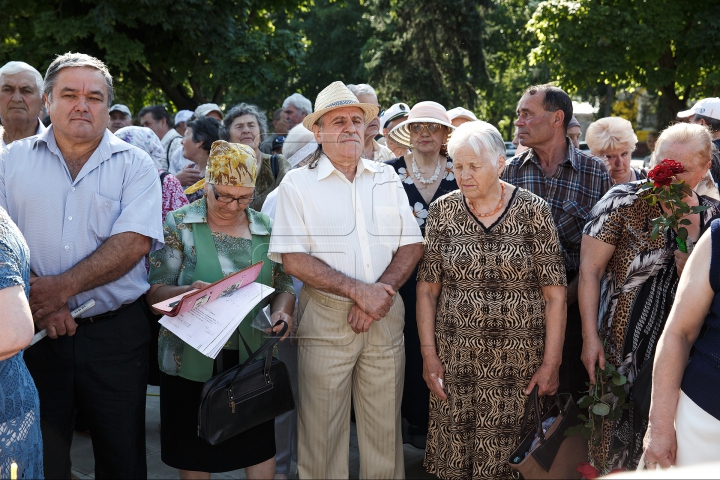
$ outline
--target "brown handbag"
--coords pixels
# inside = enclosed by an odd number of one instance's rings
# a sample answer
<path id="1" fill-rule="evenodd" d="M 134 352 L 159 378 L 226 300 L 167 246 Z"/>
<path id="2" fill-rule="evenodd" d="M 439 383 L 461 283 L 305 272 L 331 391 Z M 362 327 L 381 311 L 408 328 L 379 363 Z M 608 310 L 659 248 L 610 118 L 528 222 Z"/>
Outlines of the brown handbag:
<path id="1" fill-rule="evenodd" d="M 565 430 L 582 422 L 577 418 L 578 410 L 570 394 L 556 394 L 554 404 L 546 414 L 542 415 L 539 402 L 537 385 L 527 401 L 518 445 L 508 460 L 514 479 L 581 479 L 582 475 L 577 470 L 579 463 L 588 461 L 588 441 L 579 433 L 571 437 L 565 437 Z M 534 406 L 536 426 L 525 434 L 531 410 Z M 551 426 L 543 433 L 542 424 L 547 418 L 556 417 Z M 526 455 L 536 435 L 541 439 L 530 453 Z"/>

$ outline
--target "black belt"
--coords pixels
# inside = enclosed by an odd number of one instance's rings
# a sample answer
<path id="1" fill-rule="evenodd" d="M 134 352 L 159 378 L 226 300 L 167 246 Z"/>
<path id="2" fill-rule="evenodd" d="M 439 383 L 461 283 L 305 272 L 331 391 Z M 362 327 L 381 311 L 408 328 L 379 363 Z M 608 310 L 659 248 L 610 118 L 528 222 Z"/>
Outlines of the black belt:
<path id="1" fill-rule="evenodd" d="M 109 320 L 117 316 L 125 310 L 136 303 L 138 300 L 131 303 L 126 304 L 115 310 L 107 312 L 102 314 L 96 315 L 89 317 L 79 318 L 75 319 L 77 325 L 79 326 L 99 323 L 104 321 Z"/>

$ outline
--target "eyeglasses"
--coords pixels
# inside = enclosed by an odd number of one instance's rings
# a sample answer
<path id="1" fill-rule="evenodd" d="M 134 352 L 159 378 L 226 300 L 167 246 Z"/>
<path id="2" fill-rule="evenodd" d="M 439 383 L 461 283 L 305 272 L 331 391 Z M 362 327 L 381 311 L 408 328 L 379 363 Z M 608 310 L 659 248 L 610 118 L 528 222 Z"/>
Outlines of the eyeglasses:
<path id="1" fill-rule="evenodd" d="M 229 204 L 235 201 L 240 205 L 248 205 L 254 201 L 256 197 L 255 192 L 251 196 L 235 197 L 224 195 L 219 195 L 215 188 L 213 184 L 212 188 L 215 198 L 219 202 L 225 204 Z"/>
<path id="2" fill-rule="evenodd" d="M 413 123 L 408 126 L 410 131 L 417 134 L 422 133 L 423 129 L 427 129 L 428 133 L 435 133 L 439 131 L 443 126 L 439 124 L 433 123 Z"/>

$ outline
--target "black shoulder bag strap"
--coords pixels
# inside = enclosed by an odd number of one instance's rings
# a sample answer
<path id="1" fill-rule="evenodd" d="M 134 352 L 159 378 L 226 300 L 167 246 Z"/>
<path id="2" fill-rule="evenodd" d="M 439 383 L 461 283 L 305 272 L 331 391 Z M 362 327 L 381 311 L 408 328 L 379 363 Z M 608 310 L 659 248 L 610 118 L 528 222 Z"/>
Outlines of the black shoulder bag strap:
<path id="1" fill-rule="evenodd" d="M 166 151 L 166 160 L 168 164 L 168 168 L 169 168 L 170 160 L 169 156 L 172 149 L 172 146 L 176 140 L 182 140 L 181 136 L 177 137 L 174 137 L 170 142 Z"/>
<path id="2" fill-rule="evenodd" d="M 161 188 L 165 178 L 170 172 L 166 171 L 165 171 L 160 174 L 160 178 Z"/>
<path id="3" fill-rule="evenodd" d="M 271 157 L 271 168 L 273 175 L 273 176 L 276 180 L 279 173 L 279 169 L 278 154 L 273 154 Z"/>

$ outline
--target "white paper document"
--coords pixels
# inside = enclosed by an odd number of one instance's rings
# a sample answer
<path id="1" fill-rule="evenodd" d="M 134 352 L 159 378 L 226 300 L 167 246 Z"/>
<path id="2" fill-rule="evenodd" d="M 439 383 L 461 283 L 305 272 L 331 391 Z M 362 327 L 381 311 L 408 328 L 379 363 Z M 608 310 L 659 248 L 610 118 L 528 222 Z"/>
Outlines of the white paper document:
<path id="1" fill-rule="evenodd" d="M 241 322 L 260 301 L 275 291 L 273 288 L 254 282 L 241 288 L 230 294 L 173 317 L 163 316 L 159 322 L 182 340 L 199 351 L 204 355 L 214 359 L 218 354 Z"/>

